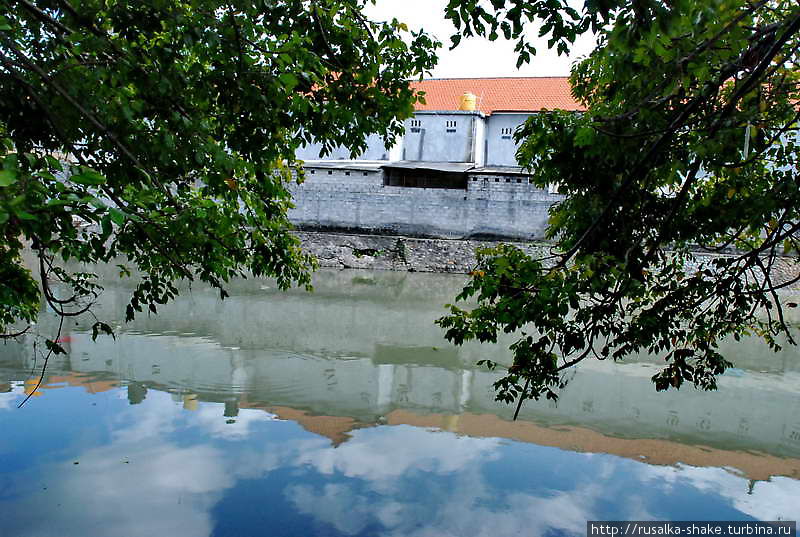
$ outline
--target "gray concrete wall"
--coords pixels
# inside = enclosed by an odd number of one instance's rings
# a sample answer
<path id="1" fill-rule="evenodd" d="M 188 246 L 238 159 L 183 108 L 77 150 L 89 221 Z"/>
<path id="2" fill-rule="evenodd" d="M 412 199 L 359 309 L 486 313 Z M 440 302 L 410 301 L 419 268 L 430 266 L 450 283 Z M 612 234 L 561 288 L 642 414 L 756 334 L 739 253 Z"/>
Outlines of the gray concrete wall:
<path id="1" fill-rule="evenodd" d="M 535 187 L 523 176 L 502 176 L 480 175 L 469 178 L 467 190 L 412 188 L 383 186 L 383 173 L 352 171 L 317 169 L 307 169 L 305 184 L 291 187 L 296 208 L 289 211 L 289 217 L 293 223 L 304 229 L 335 229 L 448 238 L 461 238 L 483 236 L 528 240 L 542 238 L 546 227 L 549 207 L 561 198 Z"/>
<path id="2" fill-rule="evenodd" d="M 516 153 L 518 146 L 513 139 L 513 133 L 531 114 L 509 114 L 495 113 L 488 118 L 485 139 L 486 157 L 485 161 L 487 166 L 517 166 Z"/>
<path id="3" fill-rule="evenodd" d="M 400 147 L 400 142 L 397 143 L 396 149 L 393 147 L 386 147 L 385 143 L 381 136 L 373 134 L 367 138 L 367 142 L 368 146 L 365 152 L 355 158 L 362 160 L 397 160 Z M 301 148 L 296 153 L 297 158 L 304 160 L 316 160 L 323 159 L 332 160 L 350 160 L 351 156 L 350 152 L 347 148 L 340 146 L 334 149 L 332 153 L 324 157 L 320 153 L 322 146 L 318 142 Z"/>
<path id="4" fill-rule="evenodd" d="M 405 160 L 435 162 L 473 162 L 478 165 L 497 166 L 517 166 L 515 154 L 518 147 L 506 130 L 515 131 L 531 114 L 516 114 L 496 113 L 486 118 L 475 112 L 451 111 L 437 112 L 417 112 L 414 117 L 405 121 L 406 134 L 393 146 L 387 147 L 379 135 L 370 135 L 367 140 L 368 150 L 355 158 L 359 160 Z M 321 144 L 311 144 L 298 150 L 297 157 L 303 160 L 348 160 L 352 158 L 348 149 L 341 147 L 334 149 L 332 153 L 324 157 L 320 154 Z M 456 122 L 454 127 L 449 122 Z"/>
<path id="5" fill-rule="evenodd" d="M 485 142 L 486 138 L 488 118 L 477 118 L 475 122 L 475 136 L 473 162 L 478 166 L 486 166 L 486 151 L 487 147 Z"/>
<path id="6" fill-rule="evenodd" d="M 481 143 L 476 132 L 476 123 L 485 121 L 477 112 L 454 112 L 417 112 L 414 118 L 405 121 L 406 133 L 403 140 L 402 160 L 434 162 L 474 162 L 474 150 L 477 144 Z"/>

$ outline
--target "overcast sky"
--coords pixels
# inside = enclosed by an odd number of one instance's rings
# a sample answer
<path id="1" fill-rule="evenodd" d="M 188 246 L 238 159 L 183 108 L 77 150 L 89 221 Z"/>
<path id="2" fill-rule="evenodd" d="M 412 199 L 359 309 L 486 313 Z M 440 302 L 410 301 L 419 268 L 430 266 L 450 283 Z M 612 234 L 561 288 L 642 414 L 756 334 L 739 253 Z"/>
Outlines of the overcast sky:
<path id="1" fill-rule="evenodd" d="M 554 51 L 547 50 L 546 39 L 541 40 L 541 45 L 537 45 L 537 54 L 530 63 L 516 70 L 516 56 L 513 50 L 514 43 L 500 39 L 494 42 L 477 37 L 465 40 L 453 51 L 448 50 L 451 36 L 455 30 L 451 22 L 444 18 L 444 10 L 447 0 L 377 0 L 377 6 L 368 6 L 367 13 L 373 20 L 390 20 L 394 16 L 414 30 L 423 29 L 441 41 L 445 45 L 439 52 L 440 58 L 438 66 L 433 72 L 433 76 L 438 78 L 457 77 L 528 76 L 553 76 L 568 75 L 572 62 L 590 51 L 593 43 L 592 37 L 584 37 L 577 42 L 570 57 L 557 56 Z"/>

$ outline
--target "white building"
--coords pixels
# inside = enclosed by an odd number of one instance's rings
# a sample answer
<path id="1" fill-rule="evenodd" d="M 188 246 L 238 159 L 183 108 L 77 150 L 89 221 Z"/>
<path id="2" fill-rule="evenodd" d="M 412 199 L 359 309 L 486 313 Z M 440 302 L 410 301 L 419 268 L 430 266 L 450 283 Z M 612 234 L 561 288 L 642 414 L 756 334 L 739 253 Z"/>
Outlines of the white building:
<path id="1" fill-rule="evenodd" d="M 425 104 L 418 104 L 414 117 L 405 121 L 405 135 L 392 147 L 387 147 L 379 136 L 370 136 L 367 150 L 354 161 L 346 148 L 338 148 L 322 159 L 318 145 L 305 146 L 297 155 L 305 161 L 307 182 L 294 190 L 296 209 L 290 212 L 290 218 L 301 228 L 330 229 L 459 238 L 474 237 L 529 239 L 541 238 L 546 227 L 549 207 L 561 198 L 550 189 L 541 189 L 532 184 L 531 175 L 520 168 L 516 159 L 517 146 L 512 134 L 530 115 L 554 109 L 578 111 L 582 108 L 571 96 L 568 80 L 564 77 L 540 78 L 434 79 L 411 84 L 417 91 L 424 92 Z"/>

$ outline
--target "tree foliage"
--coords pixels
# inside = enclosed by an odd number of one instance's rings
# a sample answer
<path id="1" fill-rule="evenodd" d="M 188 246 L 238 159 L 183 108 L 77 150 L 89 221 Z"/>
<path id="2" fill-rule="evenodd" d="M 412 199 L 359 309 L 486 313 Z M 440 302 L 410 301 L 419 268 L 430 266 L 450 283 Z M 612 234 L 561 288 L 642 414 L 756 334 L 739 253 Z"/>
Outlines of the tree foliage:
<path id="1" fill-rule="evenodd" d="M 230 278 L 250 275 L 275 277 L 281 287 L 309 284 L 310 257 L 301 252 L 285 215 L 292 204 L 286 184 L 297 179 L 295 152 L 302 142 L 321 142 L 326 150 L 342 144 L 359 154 L 369 133 L 381 133 L 389 142 L 402 131 L 402 119 L 412 114 L 416 97 L 406 82 L 434 67 L 436 43 L 422 33 L 409 35 L 400 22 L 375 23 L 361 15 L 366 0 L 188 0 L 184 1 L 48 0 L 0 0 L 0 231 L 0 335 L 13 323 L 34 321 L 42 299 L 63 318 L 85 312 L 100 289 L 93 274 L 64 270 L 61 263 L 119 262 L 120 275 L 141 274 L 126 311 L 128 320 L 141 311 L 153 311 L 176 295 L 176 280 L 201 280 L 221 290 Z M 36 258 L 33 272 L 21 260 L 24 248 L 32 248 Z M 111 329 L 99 321 L 94 334 Z"/>
<path id="2" fill-rule="evenodd" d="M 580 14 L 563 1 L 492 0 L 490 8 L 473 0 L 452 0 L 447 9 L 462 35 L 481 34 L 495 39 L 499 30 L 517 42 L 522 62 L 529 58 L 525 31 L 536 30 L 563 53 L 581 32 L 596 31 L 597 49 L 573 66 L 571 80 L 574 96 L 587 108 L 583 114 L 556 112 L 534 115 L 517 133 L 520 161 L 531 169 L 539 186 L 556 183 L 567 198 L 551 210 L 549 236 L 554 242 L 551 258 L 534 259 L 507 245 L 481 252 L 478 266 L 458 300 L 477 299 L 475 308 L 457 304 L 440 322 L 451 341 L 496 341 L 499 332 L 518 333 L 512 366 L 496 385 L 499 399 L 556 398 L 565 370 L 588 358 L 615 359 L 643 350 L 663 357 L 664 368 L 652 378 L 658 391 L 688 383 L 711 390 L 729 364 L 717 348 L 723 338 L 757 334 L 777 351 L 779 333 L 791 338 L 778 291 L 798 281 L 796 267 L 800 226 L 800 178 L 798 174 L 798 101 L 800 97 L 800 4 L 793 0 L 588 0 Z M 698 258 L 697 251 L 725 254 Z"/>

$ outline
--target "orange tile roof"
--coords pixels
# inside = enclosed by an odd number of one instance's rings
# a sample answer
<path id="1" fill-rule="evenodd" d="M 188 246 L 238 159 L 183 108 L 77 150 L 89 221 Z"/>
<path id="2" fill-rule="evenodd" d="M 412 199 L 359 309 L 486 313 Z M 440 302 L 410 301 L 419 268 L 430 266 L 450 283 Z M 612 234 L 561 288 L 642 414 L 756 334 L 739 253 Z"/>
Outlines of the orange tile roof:
<path id="1" fill-rule="evenodd" d="M 612 436 L 583 427 L 562 425 L 557 427 L 545 426 L 529 421 L 509 421 L 493 414 L 471 414 L 449 415 L 435 414 L 419 415 L 411 411 L 395 409 L 386 416 L 389 425 L 407 424 L 416 427 L 444 430 L 475 438 L 506 438 L 543 446 L 547 446 L 587 453 L 606 453 L 646 462 L 651 465 L 673 466 L 681 464 L 697 467 L 721 467 L 739 470 L 752 480 L 765 481 L 774 476 L 786 476 L 796 479 L 800 474 L 800 457 L 783 457 L 756 451 L 738 451 L 733 449 L 686 444 L 671 440 L 651 438 L 624 438 Z"/>
<path id="2" fill-rule="evenodd" d="M 41 389 L 54 389 L 61 388 L 60 384 L 66 384 L 73 387 L 83 386 L 87 393 L 102 393 L 119 387 L 119 382 L 115 380 L 100 380 L 87 373 L 68 372 L 62 376 L 54 375 L 49 377 L 46 383 L 42 384 Z"/>
<path id="3" fill-rule="evenodd" d="M 507 78 L 466 78 L 432 79 L 411 83 L 412 88 L 418 91 L 425 91 L 426 104 L 417 103 L 416 111 L 431 111 L 458 110 L 461 96 L 465 93 L 474 93 L 477 97 L 477 109 L 487 115 L 496 112 L 534 112 L 546 109 L 559 109 L 576 111 L 585 109 L 572 97 L 571 90 L 567 77 L 509 77 Z"/>

